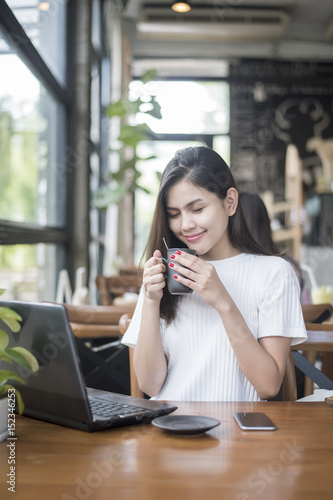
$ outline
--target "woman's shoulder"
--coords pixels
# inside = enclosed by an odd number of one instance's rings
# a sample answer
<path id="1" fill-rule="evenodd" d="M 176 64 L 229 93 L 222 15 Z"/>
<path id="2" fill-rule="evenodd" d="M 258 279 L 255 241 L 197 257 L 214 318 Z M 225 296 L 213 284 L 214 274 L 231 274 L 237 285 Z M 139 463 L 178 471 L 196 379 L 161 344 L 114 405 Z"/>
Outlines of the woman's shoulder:
<path id="1" fill-rule="evenodd" d="M 275 255 L 272 256 L 268 255 L 257 255 L 249 254 L 249 262 L 252 262 L 254 266 L 259 269 L 263 269 L 266 273 L 268 271 L 275 272 L 279 272 L 288 274 L 291 271 L 293 271 L 293 269 L 289 261 L 288 261 L 281 256 Z"/>
<path id="2" fill-rule="evenodd" d="M 289 261 L 285 260 L 282 256 L 259 255 L 255 254 L 245 254 L 246 258 L 241 262 L 244 267 L 244 271 L 250 272 L 254 278 L 271 279 L 275 280 L 275 279 L 284 281 L 286 280 L 293 279 L 295 273 L 293 268 Z"/>
<path id="3" fill-rule="evenodd" d="M 216 261 L 211 261 L 219 274 L 223 273 L 223 277 L 228 273 L 233 274 L 236 269 L 238 274 L 242 273 L 243 268 L 244 270 L 244 275 L 252 274 L 254 278 L 262 276 L 275 276 L 281 274 L 281 276 L 287 277 L 291 271 L 293 273 L 292 266 L 283 257 L 258 254 L 242 253 L 237 256 L 222 260 Z"/>
<path id="4" fill-rule="evenodd" d="M 283 257 L 276 255 L 269 255 L 257 254 L 243 253 L 239 255 L 243 257 L 237 263 L 242 265 L 247 266 L 251 265 L 260 267 L 263 266 L 266 268 L 284 268 L 289 267 L 289 263 L 285 261 Z"/>

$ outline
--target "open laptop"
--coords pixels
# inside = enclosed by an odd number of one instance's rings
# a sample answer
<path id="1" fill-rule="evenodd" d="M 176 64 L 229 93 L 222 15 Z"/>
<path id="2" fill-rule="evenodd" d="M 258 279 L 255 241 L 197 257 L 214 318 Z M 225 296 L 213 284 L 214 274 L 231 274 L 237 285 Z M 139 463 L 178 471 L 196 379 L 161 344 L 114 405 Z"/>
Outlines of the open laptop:
<path id="1" fill-rule="evenodd" d="M 8 333 L 10 338 L 10 347 L 19 346 L 25 347 L 38 359 L 40 367 L 37 373 L 33 373 L 20 367 L 16 369 L 25 381 L 25 384 L 16 384 L 23 398 L 25 406 L 24 415 L 50 422 L 87 431 L 96 431 L 126 425 L 130 425 L 150 421 L 155 417 L 173 412 L 177 407 L 163 402 L 147 400 L 86 387 L 84 381 L 74 336 L 71 330 L 65 307 L 59 304 L 22 302 L 14 301 L 1 301 L 0 306 L 9 307 L 18 313 L 23 318 L 21 332 L 12 333 L 2 321 L 0 327 Z"/>

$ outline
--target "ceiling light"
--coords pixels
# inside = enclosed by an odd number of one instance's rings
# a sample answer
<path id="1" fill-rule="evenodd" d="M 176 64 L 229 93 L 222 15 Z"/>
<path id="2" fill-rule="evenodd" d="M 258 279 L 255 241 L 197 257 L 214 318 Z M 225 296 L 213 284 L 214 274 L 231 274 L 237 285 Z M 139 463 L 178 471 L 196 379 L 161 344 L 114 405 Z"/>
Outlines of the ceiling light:
<path id="1" fill-rule="evenodd" d="M 172 9 L 177 12 L 179 13 L 183 13 L 187 12 L 191 10 L 191 5 L 190 7 L 189 2 L 177 2 L 172 5 Z"/>
<path id="2" fill-rule="evenodd" d="M 40 2 L 38 6 L 38 8 L 40 11 L 44 11 L 44 12 L 49 10 L 50 6 L 50 3 L 48 2 Z"/>

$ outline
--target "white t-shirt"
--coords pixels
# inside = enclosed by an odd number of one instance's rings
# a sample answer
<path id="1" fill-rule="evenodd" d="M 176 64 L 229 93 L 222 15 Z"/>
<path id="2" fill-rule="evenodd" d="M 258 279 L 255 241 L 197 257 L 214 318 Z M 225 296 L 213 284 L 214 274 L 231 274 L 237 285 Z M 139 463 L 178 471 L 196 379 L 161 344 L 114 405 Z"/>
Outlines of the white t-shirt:
<path id="1" fill-rule="evenodd" d="M 241 370 L 220 317 L 216 310 L 207 304 L 196 292 L 182 297 L 179 301 L 175 320 L 168 325 L 161 319 L 161 328 L 162 344 L 168 363 L 167 377 L 161 390 L 156 399 L 180 401 L 256 401 L 260 399 L 255 390 Z M 256 339 L 272 336 L 281 336 L 291 338 L 292 345 L 304 341 L 307 337 L 301 308 L 299 283 L 295 273 L 290 264 L 280 257 L 262 256 L 243 253 L 234 257 L 218 261 L 211 261 L 224 285 L 243 316 L 250 330 Z M 135 347 L 140 328 L 143 293 L 142 290 L 131 323 L 122 340 L 125 345 Z"/>

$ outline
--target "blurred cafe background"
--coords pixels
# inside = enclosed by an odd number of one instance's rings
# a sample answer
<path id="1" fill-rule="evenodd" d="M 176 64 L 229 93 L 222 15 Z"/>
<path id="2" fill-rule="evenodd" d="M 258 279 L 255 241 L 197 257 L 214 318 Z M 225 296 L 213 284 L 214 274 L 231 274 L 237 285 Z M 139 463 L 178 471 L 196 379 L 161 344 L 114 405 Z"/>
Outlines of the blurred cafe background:
<path id="1" fill-rule="evenodd" d="M 135 302 L 140 274 L 138 268 L 148 233 L 160 175 L 172 155 L 183 146 L 203 144 L 216 149 L 228 162 L 241 190 L 259 194 L 265 203 L 272 221 L 273 236 L 279 247 L 298 259 L 309 278 L 315 300 L 332 300 L 333 274 L 333 8 L 332 0 L 192 0 L 177 6 L 172 1 L 116 0 L 0 0 L 0 284 L 6 291 L 2 298 L 32 301 L 57 301 L 78 304 L 131 304 Z"/>

